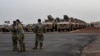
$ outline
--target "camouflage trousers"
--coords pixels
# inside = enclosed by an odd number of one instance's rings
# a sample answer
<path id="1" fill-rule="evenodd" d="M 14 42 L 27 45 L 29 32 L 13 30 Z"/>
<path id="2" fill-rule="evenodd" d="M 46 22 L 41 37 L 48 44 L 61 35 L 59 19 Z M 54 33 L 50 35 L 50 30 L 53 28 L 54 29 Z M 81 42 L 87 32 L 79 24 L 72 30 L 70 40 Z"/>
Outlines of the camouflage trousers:
<path id="1" fill-rule="evenodd" d="M 16 51 L 17 49 L 17 36 L 12 36 L 12 41 L 13 51 Z"/>
<path id="2" fill-rule="evenodd" d="M 25 51 L 25 47 L 24 38 L 24 34 L 20 34 L 19 39 L 18 37 L 19 43 L 19 47 L 20 45 L 19 51 Z"/>
<path id="3" fill-rule="evenodd" d="M 43 35 L 36 35 L 35 40 L 35 48 L 37 48 L 39 43 L 40 47 L 41 49 L 43 47 L 43 43 L 44 37 Z"/>

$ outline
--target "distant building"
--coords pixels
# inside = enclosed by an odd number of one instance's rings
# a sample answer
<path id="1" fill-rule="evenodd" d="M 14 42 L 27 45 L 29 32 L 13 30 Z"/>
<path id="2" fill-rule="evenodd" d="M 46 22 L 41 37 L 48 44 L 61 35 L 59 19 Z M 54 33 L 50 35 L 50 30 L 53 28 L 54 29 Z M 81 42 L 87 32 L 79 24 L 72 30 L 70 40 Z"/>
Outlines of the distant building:
<path id="1" fill-rule="evenodd" d="M 91 22 L 91 25 L 94 27 L 100 27 L 100 22 Z"/>

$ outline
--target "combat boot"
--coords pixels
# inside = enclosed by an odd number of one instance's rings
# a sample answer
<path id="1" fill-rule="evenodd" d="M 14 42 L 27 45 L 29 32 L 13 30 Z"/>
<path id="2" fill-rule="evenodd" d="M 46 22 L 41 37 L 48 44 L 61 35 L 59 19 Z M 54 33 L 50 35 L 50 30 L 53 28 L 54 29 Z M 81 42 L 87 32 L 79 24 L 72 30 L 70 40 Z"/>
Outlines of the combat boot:
<path id="1" fill-rule="evenodd" d="M 31 49 L 37 49 L 38 45 L 38 41 L 35 42 L 35 47 Z"/>
<path id="2" fill-rule="evenodd" d="M 25 46 L 25 42 L 23 45 L 23 51 L 26 51 Z"/>
<path id="3" fill-rule="evenodd" d="M 41 41 L 40 43 L 40 49 L 44 48 L 43 47 L 43 43 Z"/>

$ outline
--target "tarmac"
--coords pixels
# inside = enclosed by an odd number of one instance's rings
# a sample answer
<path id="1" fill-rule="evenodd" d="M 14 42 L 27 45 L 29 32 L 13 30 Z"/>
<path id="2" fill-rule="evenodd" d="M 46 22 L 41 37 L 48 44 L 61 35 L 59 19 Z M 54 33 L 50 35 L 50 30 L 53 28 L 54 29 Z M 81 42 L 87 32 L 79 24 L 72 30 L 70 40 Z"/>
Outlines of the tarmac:
<path id="1" fill-rule="evenodd" d="M 11 33 L 0 33 L 0 56 L 81 56 L 83 54 L 82 51 L 84 48 L 85 47 L 91 43 L 96 39 L 97 34 L 93 33 L 68 33 L 64 32 L 58 33 L 60 32 L 55 32 L 53 33 L 45 33 L 44 36 L 45 37 L 44 40 L 44 44 L 43 49 L 39 49 L 35 50 L 31 49 L 34 47 L 35 34 L 33 33 L 25 33 L 25 40 L 26 52 L 22 52 L 12 51 L 12 44 Z"/>
<path id="2" fill-rule="evenodd" d="M 85 28 L 77 31 L 74 31 L 74 33 L 93 33 L 97 34 L 95 37 L 94 41 L 93 41 L 84 47 L 82 51 L 82 55 L 80 56 L 100 56 L 100 27 L 87 27 L 89 28 Z"/>
<path id="3" fill-rule="evenodd" d="M 83 49 L 82 54 L 82 56 L 100 56 L 100 35 L 99 33 L 97 37 L 96 35 L 96 39 L 91 43 Z"/>

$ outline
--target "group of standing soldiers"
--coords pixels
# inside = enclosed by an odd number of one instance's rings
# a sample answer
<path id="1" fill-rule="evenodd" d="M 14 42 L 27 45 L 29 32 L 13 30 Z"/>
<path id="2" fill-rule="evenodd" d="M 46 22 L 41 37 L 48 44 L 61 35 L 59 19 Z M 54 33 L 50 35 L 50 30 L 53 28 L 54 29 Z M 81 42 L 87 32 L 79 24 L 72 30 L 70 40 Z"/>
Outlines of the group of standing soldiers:
<path id="1" fill-rule="evenodd" d="M 24 30 L 23 26 L 20 21 L 18 18 L 15 22 L 14 20 L 11 28 L 12 34 L 12 39 L 13 51 L 24 52 L 25 50 L 24 36 Z M 41 50 L 43 46 L 43 41 L 44 37 L 43 33 L 47 32 L 45 30 L 45 29 L 44 25 L 41 23 L 41 19 L 38 19 L 38 24 L 36 24 L 36 26 L 34 28 L 34 32 L 36 36 L 35 39 L 35 47 L 31 49 L 37 49 L 38 45 L 39 42 L 40 48 Z M 19 42 L 19 49 L 18 47 L 18 43 L 16 42 Z"/>

